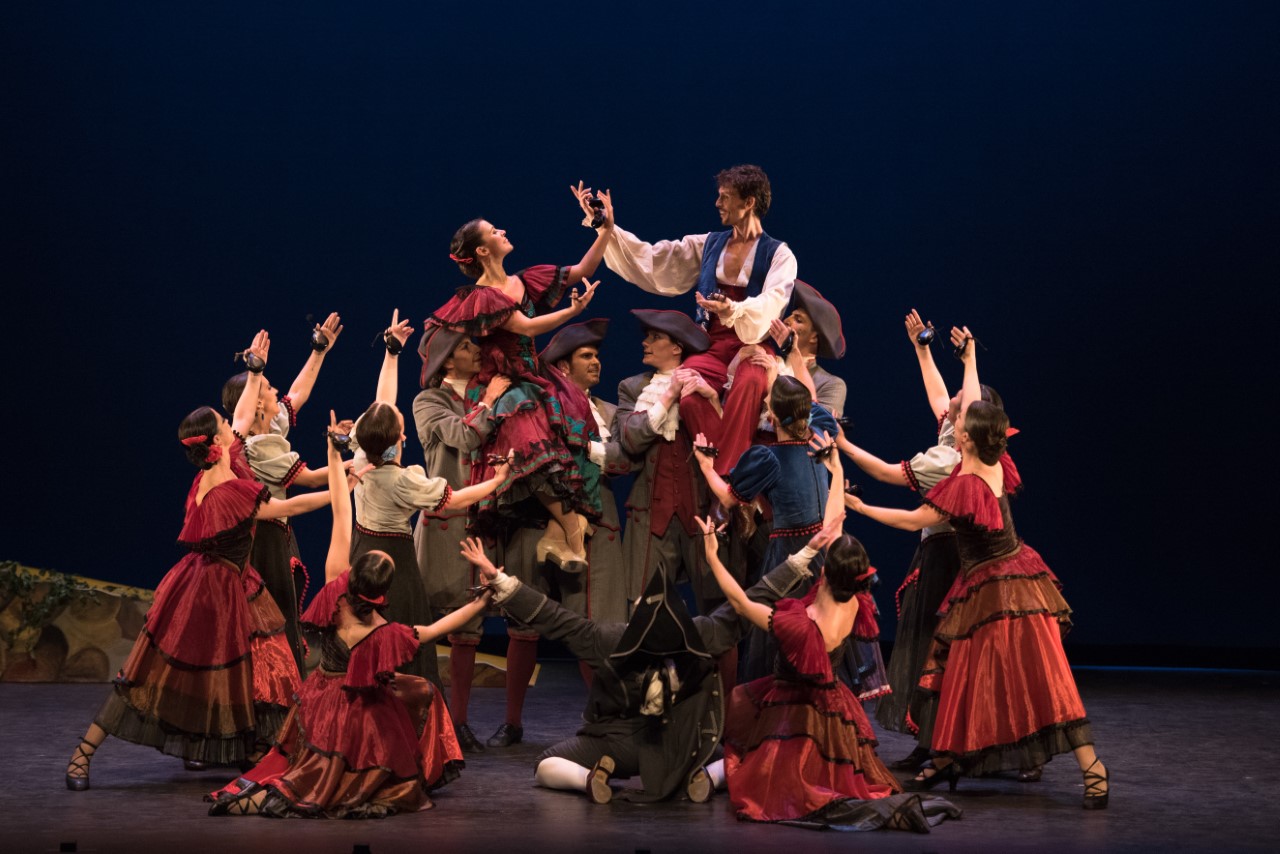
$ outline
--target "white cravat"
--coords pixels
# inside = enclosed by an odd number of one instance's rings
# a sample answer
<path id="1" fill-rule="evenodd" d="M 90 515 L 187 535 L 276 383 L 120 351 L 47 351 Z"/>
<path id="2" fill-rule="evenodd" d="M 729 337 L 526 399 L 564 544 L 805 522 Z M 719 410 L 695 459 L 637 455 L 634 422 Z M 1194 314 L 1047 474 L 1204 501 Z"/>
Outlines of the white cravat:
<path id="1" fill-rule="evenodd" d="M 679 427 L 679 419 L 678 404 L 673 404 L 669 410 L 660 402 L 670 386 L 674 370 L 661 372 L 655 372 L 651 380 L 638 397 L 635 411 L 645 411 L 648 415 L 652 429 L 668 441 L 673 440 Z"/>

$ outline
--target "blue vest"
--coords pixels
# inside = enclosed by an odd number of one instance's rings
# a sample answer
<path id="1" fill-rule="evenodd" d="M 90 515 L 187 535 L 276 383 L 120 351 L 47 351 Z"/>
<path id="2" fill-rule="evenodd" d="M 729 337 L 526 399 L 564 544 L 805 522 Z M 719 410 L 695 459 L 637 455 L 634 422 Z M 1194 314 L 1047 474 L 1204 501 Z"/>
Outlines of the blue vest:
<path id="1" fill-rule="evenodd" d="M 703 249 L 701 268 L 696 291 L 706 299 L 719 290 L 716 273 L 720 257 L 732 234 L 732 230 L 710 233 Z M 770 268 L 777 249 L 783 243 L 762 232 L 758 239 L 751 273 L 747 287 L 747 297 L 759 296 L 763 289 L 764 279 Z M 695 318 L 704 328 L 710 320 L 708 313 L 699 306 Z"/>

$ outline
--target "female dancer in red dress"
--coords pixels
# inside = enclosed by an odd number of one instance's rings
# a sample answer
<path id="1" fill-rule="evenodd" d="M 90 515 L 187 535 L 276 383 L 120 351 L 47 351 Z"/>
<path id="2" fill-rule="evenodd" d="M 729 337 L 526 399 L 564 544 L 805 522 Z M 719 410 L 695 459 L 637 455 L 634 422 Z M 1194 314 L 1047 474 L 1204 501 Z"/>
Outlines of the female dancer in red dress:
<path id="1" fill-rule="evenodd" d="M 909 785 L 916 789 L 930 788 L 946 778 L 953 789 L 960 772 L 978 774 L 1038 767 L 1056 754 L 1073 752 L 1085 778 L 1084 808 L 1105 809 L 1109 791 L 1108 771 L 1094 751 L 1090 726 L 1062 647 L 1062 636 L 1070 626 L 1070 609 L 1060 593 L 1058 580 L 1035 551 L 1020 541 L 1013 526 L 1008 497 L 1020 486 L 1019 472 L 1005 450 L 1009 421 L 1002 409 L 981 400 L 972 336 L 967 329 L 953 329 L 952 338 L 965 362 L 965 378 L 955 436 L 963 459 L 948 477 L 927 493 L 924 505 L 913 511 L 868 506 L 855 496 L 846 496 L 847 507 L 892 527 L 913 531 L 949 520 L 957 532 L 962 569 L 942 605 L 942 614 L 920 685 L 939 694 L 932 744 L 933 760 Z"/>
<path id="2" fill-rule="evenodd" d="M 443 698 L 425 678 L 394 672 L 412 659 L 420 646 L 465 624 L 488 605 L 486 594 L 427 627 L 389 623 L 383 616 L 396 563 L 384 552 L 370 551 L 349 562 L 353 510 L 336 445 L 331 442 L 328 454 L 333 533 L 326 563 L 327 584 L 301 618 L 303 623 L 321 632 L 321 666 L 306 679 L 275 747 L 256 768 L 214 796 L 210 814 L 359 818 L 374 818 L 432 808 L 429 792 L 456 778 L 464 762 Z M 338 427 L 331 412 L 331 436 Z"/>
<path id="3" fill-rule="evenodd" d="M 586 395 L 558 371 L 544 370 L 537 357 L 534 336 L 549 331 L 585 310 L 598 286 L 587 281 L 599 265 L 613 226 L 612 209 L 605 207 L 606 224 L 579 263 L 565 267 L 538 265 L 509 276 L 503 262 L 513 249 L 505 231 L 479 218 L 461 226 L 451 241 L 450 256 L 474 283 L 458 288 L 454 297 L 429 317 L 427 322 L 476 337 L 481 351 L 481 369 L 476 378 L 476 394 L 496 375 L 506 375 L 513 383 L 490 413 L 498 425 L 473 471 L 473 484 L 494 475 L 486 459 L 511 457 L 511 472 L 493 496 L 478 504 L 478 532 L 504 537 L 517 527 L 539 526 L 547 511 L 552 518 L 538 547 L 538 560 L 549 559 L 571 573 L 586 570 L 585 538 L 588 518 L 599 517 L 599 468 L 587 458 L 588 444 L 595 437 L 594 420 Z M 586 287 L 581 296 L 574 289 L 569 308 L 553 310 L 571 284 L 582 281 Z"/>
<path id="4" fill-rule="evenodd" d="M 231 423 L 210 407 L 201 407 L 184 418 L 177 432 L 190 460 L 200 469 L 186 500 L 186 519 L 178 541 L 191 552 L 169 571 L 159 585 L 144 626 L 108 698 L 76 750 L 66 772 L 66 786 L 75 791 L 89 789 L 89 761 L 108 733 L 193 762 L 241 764 L 268 743 L 282 722 L 301 679 L 284 634 L 284 618 L 248 559 L 256 520 L 298 515 L 328 503 L 327 491 L 272 500 L 266 488 L 253 479 L 233 428 L 247 432 L 259 394 L 260 373 L 251 375 Z M 270 339 L 261 331 L 248 351 L 264 366 Z"/>
<path id="5" fill-rule="evenodd" d="M 931 825 L 961 812 L 944 800 L 903 794 L 900 785 L 874 752 L 876 741 L 864 710 L 849 688 L 836 677 L 833 666 L 845 653 L 844 645 L 866 607 L 875 573 L 860 542 L 846 534 L 838 539 L 843 515 L 826 520 L 824 543 L 831 543 L 821 577 L 802 599 L 784 598 L 773 608 L 750 600 L 719 559 L 714 522 L 700 519 L 708 564 L 732 607 L 747 621 L 775 637 L 779 651 L 775 674 L 738 686 L 731 695 L 725 725 L 723 770 L 712 765 L 707 771 L 714 783 L 726 778 L 733 807 L 740 819 L 852 830 L 886 827 L 927 832 Z M 843 474 L 838 455 L 830 453 L 825 460 L 835 482 L 842 482 Z"/>

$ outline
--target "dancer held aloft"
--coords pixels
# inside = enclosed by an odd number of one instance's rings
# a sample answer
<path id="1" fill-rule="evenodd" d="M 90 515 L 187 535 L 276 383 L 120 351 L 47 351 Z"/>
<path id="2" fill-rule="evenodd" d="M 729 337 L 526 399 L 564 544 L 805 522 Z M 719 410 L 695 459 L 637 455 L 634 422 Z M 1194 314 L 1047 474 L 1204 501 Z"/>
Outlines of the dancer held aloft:
<path id="1" fill-rule="evenodd" d="M 455 296 L 428 318 L 428 323 L 477 337 L 480 350 L 479 385 L 500 374 L 511 378 L 512 385 L 489 414 L 496 424 L 484 455 L 511 459 L 510 473 L 493 496 L 478 505 L 475 531 L 505 541 L 514 529 L 547 526 L 538 554 L 575 572 L 585 569 L 588 520 L 599 518 L 599 467 L 587 457 L 594 425 L 586 395 L 560 375 L 544 371 L 536 356 L 534 336 L 550 331 L 587 308 L 599 284 L 586 281 L 598 267 L 613 222 L 607 218 L 598 237 L 578 264 L 567 266 L 539 265 L 508 275 L 503 264 L 513 247 L 505 232 L 483 219 L 471 220 L 458 229 L 451 242 L 450 257 L 474 283 L 457 288 Z M 580 280 L 586 286 L 581 295 L 573 289 L 569 308 L 553 310 L 565 293 Z M 487 464 L 473 467 L 473 483 L 492 476 Z"/>
<path id="2" fill-rule="evenodd" d="M 827 557 L 821 576 L 803 598 L 784 598 L 771 605 L 752 600 L 719 560 L 715 523 L 700 519 L 708 563 L 730 606 L 750 624 L 776 638 L 778 650 L 773 674 L 739 686 L 731 694 L 725 726 L 725 759 L 708 769 L 714 782 L 727 781 L 731 801 L 739 819 L 792 824 L 819 829 L 870 830 L 883 827 L 924 832 L 947 817 L 960 817 L 960 811 L 945 800 L 902 794 L 900 785 L 875 753 L 876 739 L 862 707 L 847 687 L 835 677 L 834 670 L 859 619 L 870 600 L 869 592 L 875 573 L 860 542 L 841 531 L 842 515 L 825 525 Z"/>
<path id="3" fill-rule="evenodd" d="M 413 542 L 411 520 L 417 510 L 443 511 L 467 508 L 493 492 L 508 474 L 508 464 L 499 461 L 485 480 L 456 490 L 442 477 L 428 477 L 422 465 L 403 466 L 402 461 L 405 421 L 395 402 L 398 390 L 398 356 L 413 330 L 408 321 L 400 321 L 397 309 L 385 334 L 386 350 L 379 376 L 375 401 L 355 423 L 356 467 L 367 461 L 375 467 L 360 478 L 355 489 L 356 526 L 351 555 L 352 563 L 369 550 L 379 550 L 390 554 L 396 566 L 390 596 L 389 618 L 395 622 L 416 625 L 429 623 L 433 615 L 424 587 Z M 413 663 L 404 667 L 404 672 L 426 677 L 440 688 L 438 665 L 433 645 L 420 649 Z"/>
<path id="4" fill-rule="evenodd" d="M 585 793 L 596 803 L 607 803 L 614 795 L 609 778 L 641 777 L 643 789 L 624 789 L 621 798 L 649 803 L 682 795 L 701 803 L 712 795 L 711 781 L 705 769 L 720 739 L 724 720 L 724 694 L 713 659 L 737 643 L 744 625 L 726 604 L 707 616 L 690 617 L 681 596 L 663 572 L 653 574 L 628 623 L 592 621 L 561 606 L 493 566 L 476 540 L 464 543 L 464 555 L 476 565 L 495 590 L 494 602 L 513 620 L 562 643 L 594 670 L 581 730 L 574 736 L 547 749 L 537 760 L 536 779 L 541 786 Z M 809 551 L 778 566 L 747 593 L 758 602 L 771 603 L 790 591 L 807 573 Z"/>
<path id="5" fill-rule="evenodd" d="M 333 531 L 326 564 L 327 583 L 303 616 L 303 622 L 320 634 L 321 665 L 305 681 L 274 748 L 254 769 L 214 795 L 210 815 L 262 814 L 271 817 L 377 818 L 432 808 L 429 792 L 455 779 L 464 764 L 442 696 L 428 680 L 397 671 L 412 660 L 420 645 L 448 633 L 480 613 L 487 605 L 487 595 L 468 603 L 434 624 L 413 626 L 389 622 L 385 617 L 394 574 L 399 571 L 390 554 L 372 549 L 350 563 L 351 505 L 336 446 L 330 442 L 329 457 Z M 331 412 L 330 436 L 339 430 Z"/>
<path id="6" fill-rule="evenodd" d="M 877 705 L 876 718 L 887 730 L 912 733 L 919 744 L 908 756 L 890 765 L 894 768 L 916 770 L 928 759 L 937 704 L 937 694 L 920 688 L 919 682 L 938 622 L 938 612 L 961 567 L 954 528 L 945 520 L 938 525 L 924 528 L 906 578 L 897 593 L 898 626 L 887 674 L 893 692 Z M 914 309 L 905 317 L 905 328 L 919 362 L 929 406 L 937 425 L 937 444 L 897 464 L 880 459 L 855 444 L 842 434 L 836 441 L 841 450 L 865 472 L 879 481 L 912 489 L 922 496 L 947 477 L 961 460 L 960 451 L 955 447 L 954 422 L 959 413 L 960 393 L 951 398 L 928 345 L 919 339 L 926 327 Z M 1000 397 L 985 384 L 981 388 L 982 398 L 1001 407 Z"/>
<path id="7" fill-rule="evenodd" d="M 190 552 L 161 579 L 145 622 L 109 696 L 85 734 L 66 770 L 66 787 L 76 791 L 89 789 L 89 760 L 107 735 L 156 748 L 164 753 L 197 763 L 240 764 L 265 747 L 283 720 L 301 679 L 285 638 L 283 616 L 248 560 L 257 520 L 297 515 L 325 505 L 329 499 L 327 490 L 278 501 L 250 475 L 236 431 L 247 432 L 259 393 L 252 376 L 230 423 L 209 406 L 197 409 L 183 419 L 177 433 L 189 460 L 200 470 L 187 494 L 184 524 L 177 541 Z M 247 352 L 265 366 L 269 348 L 268 334 L 260 332 Z"/>
<path id="8" fill-rule="evenodd" d="M 282 398 L 263 373 L 259 375 L 257 405 L 247 432 L 239 437 L 244 441 L 244 454 L 255 477 L 268 487 L 273 498 L 284 499 L 290 486 L 317 488 L 327 485 L 326 468 L 311 469 L 292 448 L 288 437 L 291 429 L 296 426 L 296 414 L 308 400 L 325 358 L 342 330 L 338 313 L 331 313 L 322 324 L 316 324 L 311 340 L 312 352 L 286 394 Z M 299 605 L 305 597 L 306 576 L 297 542 L 287 516 L 258 527 L 254 540 L 251 560 L 285 617 L 288 640 L 300 672 L 305 672 L 305 650 L 298 625 Z M 221 390 L 224 413 L 232 414 L 251 376 L 247 370 L 228 379 Z M 295 583 L 295 572 L 304 573 L 304 588 L 300 591 Z"/>
<path id="9" fill-rule="evenodd" d="M 982 400 L 971 333 L 966 329 L 953 329 L 952 337 L 965 362 L 965 377 L 955 429 L 962 460 L 949 476 L 926 494 L 924 505 L 913 511 L 868 506 L 854 495 L 845 498 L 852 510 L 893 527 L 915 531 L 949 520 L 956 530 L 962 570 L 946 597 L 920 685 L 939 694 L 932 746 L 934 758 L 908 786 L 924 790 L 948 779 L 953 789 L 960 773 L 978 774 L 1033 768 L 1057 754 L 1073 752 L 1084 775 L 1084 808 L 1105 809 L 1110 791 L 1107 770 L 1094 751 L 1091 728 L 1062 647 L 1062 637 L 1070 626 L 1070 609 L 1060 594 L 1058 581 L 1038 554 L 1016 536 L 1008 497 L 1021 486 L 1020 474 L 1006 451 L 1009 422 L 1004 411 Z"/>
<path id="10" fill-rule="evenodd" d="M 685 365 L 699 373 L 718 393 L 727 382 L 729 365 L 743 344 L 767 343 L 771 321 L 780 318 L 790 299 L 797 272 L 796 259 L 789 246 L 763 232 L 762 221 L 771 206 L 772 195 L 768 177 L 757 165 L 739 165 L 721 171 L 716 177 L 718 191 L 715 205 L 726 230 L 649 244 L 620 228 L 613 229 L 603 255 L 607 266 L 623 278 L 649 292 L 674 297 L 695 289 L 697 318 L 710 334 L 710 347 Z M 752 441 L 760 408 L 769 388 L 762 368 L 750 362 L 742 365 L 725 400 L 721 434 L 707 434 L 722 450 L 714 468 L 724 476 Z M 606 191 L 598 195 L 612 212 L 611 195 Z M 578 194 L 584 209 L 589 208 L 590 193 Z"/>

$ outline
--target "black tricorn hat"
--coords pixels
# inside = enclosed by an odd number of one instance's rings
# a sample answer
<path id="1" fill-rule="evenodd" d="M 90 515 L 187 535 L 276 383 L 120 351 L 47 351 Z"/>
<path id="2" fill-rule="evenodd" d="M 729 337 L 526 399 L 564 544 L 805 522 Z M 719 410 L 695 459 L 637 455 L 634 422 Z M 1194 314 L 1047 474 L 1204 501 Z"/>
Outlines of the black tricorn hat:
<path id="1" fill-rule="evenodd" d="M 795 280 L 791 304 L 791 310 L 799 309 L 808 314 L 818 338 L 817 355 L 824 358 L 842 358 L 846 351 L 846 345 L 842 330 L 840 314 L 833 304 L 826 299 L 812 286 L 800 280 Z"/>
<path id="2" fill-rule="evenodd" d="M 644 662 L 688 653 L 707 660 L 711 658 L 678 590 L 668 582 L 666 573 L 660 566 L 650 580 L 614 651 L 610 656 L 616 669 L 625 671 L 632 658 L 643 666 Z"/>
<path id="3" fill-rule="evenodd" d="M 418 351 L 423 361 L 423 365 L 420 375 L 420 387 L 427 388 L 465 336 L 463 332 L 451 330 L 429 322 L 419 342 Z"/>
<path id="4" fill-rule="evenodd" d="M 705 351 L 710 345 L 710 338 L 706 331 L 692 320 L 689 316 L 680 311 L 664 310 L 632 309 L 631 312 L 645 328 L 652 329 L 666 334 L 683 347 L 685 356 Z"/>
<path id="5" fill-rule="evenodd" d="M 557 332 L 539 355 L 539 359 L 545 364 L 552 365 L 561 360 L 570 357 L 578 348 L 586 346 L 598 346 L 606 335 L 609 322 L 609 318 L 597 318 L 584 322 L 565 326 Z"/>

